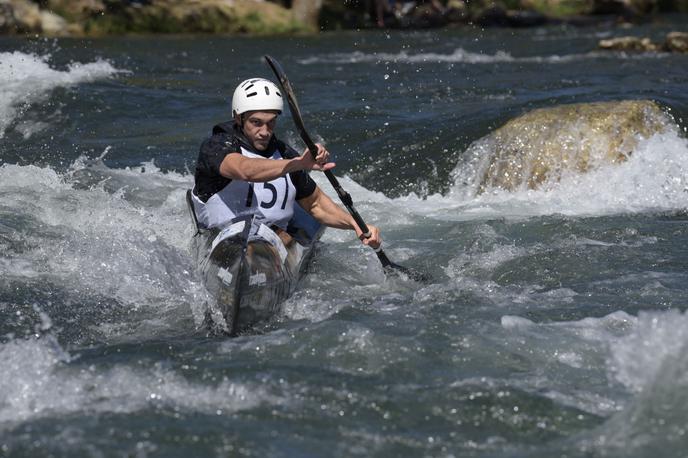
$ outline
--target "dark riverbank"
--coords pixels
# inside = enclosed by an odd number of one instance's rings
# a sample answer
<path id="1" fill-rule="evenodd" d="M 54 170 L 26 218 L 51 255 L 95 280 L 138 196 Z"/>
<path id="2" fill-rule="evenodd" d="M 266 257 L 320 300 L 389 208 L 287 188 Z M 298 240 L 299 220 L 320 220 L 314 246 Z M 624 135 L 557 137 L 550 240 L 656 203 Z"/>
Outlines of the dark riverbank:
<path id="1" fill-rule="evenodd" d="M 332 0 L 280 0 L 268 1 L 246 0 L 125 0 L 0 0 L 0 34 L 39 34 L 53 36 L 95 36 L 134 33 L 220 33 L 262 35 L 312 33 L 322 30 L 377 28 L 428 28 L 467 24 L 482 26 L 527 27 L 555 24 L 590 25 L 604 23 L 615 24 L 651 21 L 663 13 L 688 12 L 688 0 L 444 0 L 414 1 L 362 0 L 345 2 Z"/>

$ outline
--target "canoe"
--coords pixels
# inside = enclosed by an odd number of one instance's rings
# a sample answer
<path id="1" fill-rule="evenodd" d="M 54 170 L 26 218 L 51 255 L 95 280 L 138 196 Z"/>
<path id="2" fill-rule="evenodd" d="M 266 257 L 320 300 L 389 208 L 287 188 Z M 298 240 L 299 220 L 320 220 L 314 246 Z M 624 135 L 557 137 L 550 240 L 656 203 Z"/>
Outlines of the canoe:
<path id="1" fill-rule="evenodd" d="M 186 197 L 192 221 L 196 229 L 191 245 L 197 269 L 204 285 L 212 298 L 212 303 L 208 304 L 206 315 L 206 323 L 209 329 L 234 336 L 247 330 L 259 323 L 270 319 L 279 313 L 282 303 L 293 294 L 315 252 L 316 245 L 325 228 L 296 204 L 294 214 L 285 233 L 278 230 L 279 234 L 253 216 L 238 217 L 222 228 L 204 229 L 199 227 L 194 210 L 190 189 Z"/>

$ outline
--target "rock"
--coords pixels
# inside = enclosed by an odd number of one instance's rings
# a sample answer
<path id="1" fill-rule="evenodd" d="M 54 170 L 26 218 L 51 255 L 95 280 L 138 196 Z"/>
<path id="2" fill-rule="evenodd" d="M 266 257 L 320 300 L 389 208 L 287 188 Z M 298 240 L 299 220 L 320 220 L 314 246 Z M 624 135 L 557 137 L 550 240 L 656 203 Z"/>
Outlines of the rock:
<path id="1" fill-rule="evenodd" d="M 654 43 L 648 38 L 643 38 L 628 36 L 624 37 L 621 37 L 606 39 L 599 41 L 598 46 L 600 49 L 630 52 L 652 52 L 660 50 L 660 46 Z"/>
<path id="2" fill-rule="evenodd" d="M 657 52 L 661 51 L 668 52 L 679 52 L 684 53 L 688 52 L 688 33 L 680 32 L 670 32 L 667 36 L 664 43 L 660 45 L 652 42 L 649 38 L 631 37 L 619 37 L 600 41 L 598 45 L 599 49 L 631 52 Z"/>
<path id="3" fill-rule="evenodd" d="M 27 0 L 0 0 L 0 13 L 2 17 L 0 24 L 0 32 L 5 33 L 37 33 L 41 31 L 41 16 L 39 7 Z"/>
<path id="4" fill-rule="evenodd" d="M 623 162 L 632 154 L 640 139 L 666 130 L 675 123 L 655 102 L 644 100 L 637 101 L 605 102 L 565 105 L 535 110 L 511 120 L 490 134 L 471 145 L 465 155 L 468 161 L 472 161 L 475 176 L 463 180 L 476 182 L 476 192 L 481 193 L 494 188 L 510 190 L 534 189 L 546 182 L 558 181 L 563 175 L 583 173 L 603 165 Z"/>
<path id="5" fill-rule="evenodd" d="M 314 30 L 319 30 L 319 17 L 320 11 L 323 5 L 323 0 L 292 0 L 292 12 L 296 20 L 301 22 L 307 25 Z"/>
<path id="6" fill-rule="evenodd" d="M 463 0 L 449 0 L 446 5 L 446 11 L 445 15 L 448 22 L 453 23 L 462 23 L 470 21 L 470 14 L 466 2 Z"/>
<path id="7" fill-rule="evenodd" d="M 69 24 L 64 18 L 52 12 L 40 9 L 38 5 L 27 0 L 0 0 L 0 33 L 41 33 L 53 36 L 61 36 L 69 34 Z"/>
<path id="8" fill-rule="evenodd" d="M 663 49 L 670 52 L 675 52 L 688 53 L 688 33 L 680 32 L 672 32 L 667 35 L 663 48 Z"/>
<path id="9" fill-rule="evenodd" d="M 532 11 L 536 11 L 550 18 L 568 18 L 574 16 L 587 14 L 590 12 L 592 0 L 517 0 L 518 10 Z"/>
<path id="10" fill-rule="evenodd" d="M 311 22 L 317 21 L 317 13 L 323 0 L 294 0 L 294 12 L 275 3 L 259 0 L 44 0 L 33 2 L 26 0 L 0 0 L 0 33 L 44 33 L 50 35 L 81 34 L 97 35 L 134 32 L 140 33 L 232 33 L 272 34 L 318 30 L 312 23 L 310 28 L 295 18 L 295 12 Z M 39 4 L 45 7 L 42 11 Z"/>
<path id="11" fill-rule="evenodd" d="M 54 36 L 61 36 L 69 34 L 68 24 L 66 20 L 60 16 L 51 12 L 43 10 L 44 11 L 40 11 L 40 29 L 44 34 Z"/>
<path id="12" fill-rule="evenodd" d="M 102 0 L 47 0 L 44 7 L 51 12 L 60 15 L 68 21 L 75 23 L 89 19 L 106 11 L 106 7 Z"/>
<path id="13" fill-rule="evenodd" d="M 308 28 L 295 19 L 291 11 L 274 3 L 256 0 L 161 0 L 136 2 L 130 1 L 104 0 L 107 10 L 105 15 L 95 17 L 86 27 L 88 33 L 96 34 L 137 32 L 180 33 L 236 33 L 271 34 L 304 31 Z"/>

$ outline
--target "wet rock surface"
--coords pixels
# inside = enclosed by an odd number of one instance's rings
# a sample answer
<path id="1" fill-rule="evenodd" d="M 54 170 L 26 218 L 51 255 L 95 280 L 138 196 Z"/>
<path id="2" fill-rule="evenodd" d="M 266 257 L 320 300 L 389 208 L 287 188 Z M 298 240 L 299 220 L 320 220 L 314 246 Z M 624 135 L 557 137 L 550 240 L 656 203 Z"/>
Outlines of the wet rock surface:
<path id="1" fill-rule="evenodd" d="M 309 26 L 296 18 L 292 11 L 275 3 L 255 0 L 150 0 L 146 1 L 84 0 L 49 0 L 39 3 L 26 0 L 0 0 L 0 33 L 11 34 L 40 33 L 48 35 L 95 35 L 127 33 L 234 33 L 269 34 L 309 31 Z M 302 17 L 306 17 L 307 11 L 302 8 L 298 10 Z"/>
<path id="2" fill-rule="evenodd" d="M 478 25 L 484 27 L 506 27 L 515 28 L 562 24 L 577 26 L 647 21 L 659 12 L 673 12 L 688 11 L 688 0 L 542 0 L 439 0 L 390 2 L 381 0 L 343 2 L 338 0 L 26 0 L 0 0 L 0 34 L 91 35 L 134 33 L 222 33 L 271 34 L 313 32 L 323 29 L 393 28 L 408 29 L 431 28 L 455 25 Z"/>
<path id="3" fill-rule="evenodd" d="M 508 190 L 535 189 L 546 182 L 557 181 L 566 173 L 584 173 L 604 165 L 624 162 L 642 139 L 664 131 L 671 124 L 669 116 L 655 102 L 646 100 L 634 100 L 564 105 L 534 110 L 511 120 L 469 148 L 468 154 L 481 159 L 477 167 L 479 184 L 478 193 L 493 188 L 499 188 Z"/>
<path id="4" fill-rule="evenodd" d="M 650 38 L 642 37 L 627 36 L 601 40 L 598 44 L 599 48 L 605 50 L 629 52 L 675 52 L 684 53 L 688 52 L 688 33 L 674 31 L 668 34 L 662 43 L 653 42 Z"/>

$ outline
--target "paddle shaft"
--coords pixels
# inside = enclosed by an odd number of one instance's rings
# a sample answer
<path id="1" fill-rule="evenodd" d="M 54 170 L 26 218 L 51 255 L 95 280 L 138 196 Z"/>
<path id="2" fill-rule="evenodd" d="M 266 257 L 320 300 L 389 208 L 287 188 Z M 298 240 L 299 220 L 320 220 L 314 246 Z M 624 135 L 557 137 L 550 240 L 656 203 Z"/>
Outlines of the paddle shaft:
<path id="1" fill-rule="evenodd" d="M 364 237 L 367 238 L 371 235 L 368 227 L 363 219 L 353 205 L 353 201 L 350 195 L 340 184 L 337 178 L 329 169 L 323 172 L 330 183 L 335 190 L 340 199 L 362 232 Z M 317 153 L 317 147 L 308 134 L 302 122 L 297 124 L 301 137 L 314 159 Z M 391 267 L 392 263 L 385 254 L 381 247 L 374 250 L 383 267 Z"/>
<path id="2" fill-rule="evenodd" d="M 296 99 L 293 89 L 284 71 L 279 63 L 271 57 L 267 55 L 264 57 L 278 79 L 285 93 L 286 99 L 289 105 L 293 120 L 303 141 L 314 158 L 317 154 L 317 147 L 306 130 L 303 121 Z M 355 222 L 366 238 L 371 235 L 368 227 L 361 216 L 355 209 L 351 196 L 342 187 L 335 176 L 331 171 L 327 170 L 324 173 Z M 378 258 L 386 272 L 397 271 L 402 272 L 415 280 L 425 282 L 429 280 L 426 275 L 391 262 L 380 246 L 375 251 Z"/>
<path id="3" fill-rule="evenodd" d="M 317 146 L 306 130 L 292 87 L 283 70 L 277 61 L 269 56 L 265 56 L 266 60 L 279 80 L 285 92 L 286 98 L 289 105 L 292 117 L 301 137 L 313 158 L 317 156 Z M 329 169 L 323 172 L 336 192 L 342 202 L 362 232 L 363 237 L 368 238 L 371 234 L 367 225 L 354 206 L 353 201 L 350 195 L 340 184 L 337 178 Z M 383 267 L 397 267 L 388 258 L 380 246 L 375 252 Z"/>
<path id="4" fill-rule="evenodd" d="M 347 209 L 366 238 L 370 236 L 370 232 L 365 222 L 353 205 L 353 201 L 349 193 L 343 189 L 335 175 L 329 170 L 323 172 Z M 317 152 L 317 147 L 305 130 L 299 128 L 302 137 L 308 148 L 313 158 L 315 159 Z"/>

